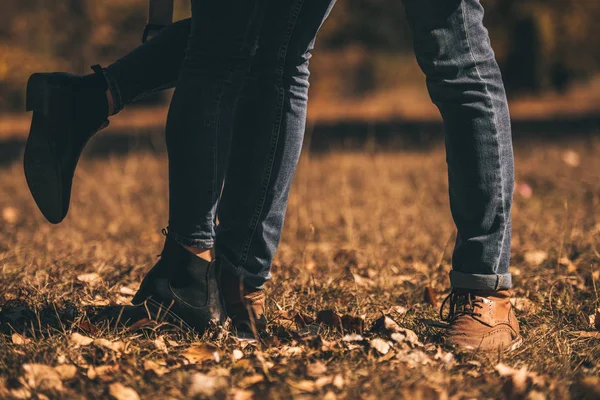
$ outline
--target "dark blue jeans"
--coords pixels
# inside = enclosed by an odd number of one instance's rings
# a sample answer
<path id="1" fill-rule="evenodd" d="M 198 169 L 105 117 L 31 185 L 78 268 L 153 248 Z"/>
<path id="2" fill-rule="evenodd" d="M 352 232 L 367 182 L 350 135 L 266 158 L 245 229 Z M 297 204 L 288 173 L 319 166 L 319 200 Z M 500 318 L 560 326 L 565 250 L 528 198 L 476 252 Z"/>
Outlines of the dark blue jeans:
<path id="1" fill-rule="evenodd" d="M 280 238 L 291 180 L 298 160 L 304 130 L 308 83 L 308 62 L 316 33 L 333 5 L 333 1 L 273 1 L 267 5 L 257 36 L 252 21 L 261 2 L 248 0 L 245 17 L 235 17 L 247 33 L 238 32 L 230 45 L 237 57 L 216 57 L 207 68 L 202 51 L 195 53 L 193 41 L 211 40 L 211 23 L 228 24 L 224 20 L 203 21 L 203 28 L 187 19 L 171 25 L 150 41 L 106 69 L 106 76 L 117 103 L 117 110 L 141 96 L 177 84 L 177 94 L 171 109 L 167 132 L 171 170 L 171 232 L 183 244 L 204 247 L 215 243 L 217 252 L 230 272 L 243 277 L 251 284 L 260 287 L 270 276 L 270 265 Z M 417 59 L 426 76 L 432 100 L 440 109 L 445 125 L 451 208 L 458 232 L 450 278 L 452 287 L 483 290 L 507 289 L 511 287 L 511 276 L 508 271 L 510 257 L 511 211 L 514 173 L 509 113 L 501 76 L 483 22 L 483 10 L 478 0 L 404 0 L 408 18 L 412 28 Z M 226 177 L 219 204 L 217 198 L 225 172 Z M 181 88 L 186 79 L 202 82 Z M 195 46 L 208 53 L 212 44 Z M 215 229 L 214 214 L 219 216 L 220 225 Z M 252 46 L 253 36 L 258 42 L 258 50 Z M 230 107 L 235 96 L 238 104 Z"/>
<path id="2" fill-rule="evenodd" d="M 318 31 L 334 4 L 335 0 L 224 0 L 218 1 L 192 0 L 192 18 L 169 26 L 156 37 L 107 68 L 105 72 L 112 94 L 117 93 L 116 110 L 140 97 L 174 84 L 176 88 L 169 112 L 166 131 L 170 185 L 169 235 L 183 245 L 202 248 L 215 247 L 225 272 L 242 277 L 248 286 L 261 287 L 270 277 L 270 265 L 281 236 L 289 191 L 300 153 L 305 129 L 310 54 Z"/>

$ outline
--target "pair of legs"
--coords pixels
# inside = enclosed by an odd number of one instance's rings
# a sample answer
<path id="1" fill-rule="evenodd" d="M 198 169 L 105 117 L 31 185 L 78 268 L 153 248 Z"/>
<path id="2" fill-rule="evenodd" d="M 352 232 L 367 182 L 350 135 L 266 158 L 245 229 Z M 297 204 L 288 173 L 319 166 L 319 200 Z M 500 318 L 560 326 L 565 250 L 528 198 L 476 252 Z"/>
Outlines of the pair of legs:
<path id="1" fill-rule="evenodd" d="M 183 246 L 200 249 L 215 249 L 224 273 L 243 278 L 245 285 L 259 289 L 269 278 L 271 261 L 279 242 L 291 183 L 302 145 L 308 96 L 309 60 L 317 32 L 334 4 L 333 0 L 310 1 L 306 0 L 234 0 L 218 2 L 192 0 L 192 18 L 169 25 L 155 37 L 104 70 L 116 113 L 139 97 L 173 86 L 177 87 L 169 111 L 166 133 L 169 162 L 170 197 L 169 235 Z"/>
<path id="2" fill-rule="evenodd" d="M 106 69 L 105 73 L 116 111 L 143 95 L 177 85 L 166 126 L 170 168 L 170 236 L 183 246 L 202 249 L 216 247 L 217 257 L 223 261 L 223 273 L 242 278 L 250 287 L 259 288 L 270 278 L 269 267 L 280 238 L 290 185 L 299 155 L 304 128 L 308 85 L 308 59 L 319 27 L 333 5 L 333 1 L 308 1 L 294 0 L 266 3 L 259 1 L 229 1 L 226 6 L 192 0 L 193 18 L 170 25 L 156 37 Z M 520 344 L 518 325 L 510 306 L 508 290 L 512 284 L 509 271 L 512 197 L 514 178 L 509 112 L 501 75 L 483 23 L 483 8 L 478 0 L 404 0 L 407 16 L 413 32 L 416 57 L 427 78 L 427 84 L 432 100 L 439 108 L 445 124 L 451 210 L 458 232 L 452 260 L 450 307 L 450 341 L 462 347 L 513 348 Z M 230 2 L 240 6 L 229 13 Z M 218 213 L 220 225 L 214 225 Z"/>
<path id="3" fill-rule="evenodd" d="M 177 84 L 167 128 L 171 173 L 170 229 L 173 235 L 186 246 L 213 247 L 216 238 L 218 252 L 236 274 L 245 276 L 256 285 L 262 285 L 269 276 L 268 268 L 280 236 L 290 184 L 302 143 L 308 87 L 308 61 L 317 30 L 334 3 L 330 1 L 285 3 L 271 3 L 259 37 L 258 51 L 243 85 L 240 77 L 225 77 L 230 69 L 245 68 L 249 60 L 238 61 L 240 65 L 223 65 L 216 60 L 204 71 L 195 71 L 195 42 L 212 41 L 210 21 L 184 20 L 171 25 L 150 41 L 105 69 L 116 112 L 140 97 Z M 514 183 L 513 161 L 509 114 L 503 83 L 483 22 L 483 10 L 478 0 L 404 0 L 407 14 L 414 36 L 414 46 L 418 62 L 425 73 L 431 98 L 439 108 L 445 124 L 451 207 L 458 232 L 450 278 L 453 287 L 476 290 L 498 290 L 511 288 L 511 276 L 508 271 L 510 254 L 512 192 Z M 218 212 L 220 223 L 215 233 L 214 223 L 218 196 L 226 169 L 228 174 Z M 235 114 L 232 106 L 238 93 L 239 99 Z M 226 151 L 232 142 L 229 160 Z M 217 26 L 224 21 L 213 21 Z"/>

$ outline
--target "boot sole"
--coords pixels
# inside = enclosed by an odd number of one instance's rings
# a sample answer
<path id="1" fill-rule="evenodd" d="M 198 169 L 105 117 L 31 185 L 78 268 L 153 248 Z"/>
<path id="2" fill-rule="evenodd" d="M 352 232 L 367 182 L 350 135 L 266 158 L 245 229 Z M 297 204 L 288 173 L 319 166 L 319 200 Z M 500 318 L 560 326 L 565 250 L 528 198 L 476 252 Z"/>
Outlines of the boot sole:
<path id="1" fill-rule="evenodd" d="M 60 116 L 58 108 L 59 99 L 66 94 L 64 88 L 52 84 L 50 80 L 44 74 L 33 74 L 27 83 L 26 110 L 33 111 L 32 123 L 25 150 L 24 159 L 24 172 L 29 189 L 38 207 L 44 216 L 50 223 L 58 224 L 65 218 L 67 211 L 64 207 L 63 194 L 62 169 L 54 151 L 50 137 L 50 133 L 58 127 L 57 121 L 50 116 Z"/>

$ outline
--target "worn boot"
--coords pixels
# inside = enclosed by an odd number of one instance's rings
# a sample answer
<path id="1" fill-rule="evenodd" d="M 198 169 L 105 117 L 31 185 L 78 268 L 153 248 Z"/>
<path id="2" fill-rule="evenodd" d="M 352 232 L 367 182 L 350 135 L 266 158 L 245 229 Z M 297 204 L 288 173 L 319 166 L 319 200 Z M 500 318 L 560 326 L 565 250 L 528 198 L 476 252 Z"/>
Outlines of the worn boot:
<path id="1" fill-rule="evenodd" d="M 519 347 L 522 343 L 522 338 L 519 333 L 519 324 L 514 314 L 510 300 L 510 294 L 509 290 L 495 291 L 477 291 L 461 289 L 453 289 L 442 305 L 441 316 L 443 318 L 442 312 L 446 303 L 449 303 L 449 312 L 445 318 L 450 325 L 446 340 L 447 344 L 463 350 L 471 350 L 496 351 L 500 349 L 506 353 Z"/>
<path id="2" fill-rule="evenodd" d="M 227 317 L 223 306 L 219 288 L 219 267 L 217 261 L 209 262 L 196 256 L 167 236 L 164 248 L 159 261 L 147 274 L 132 301 L 133 305 L 143 305 L 149 310 L 153 318 L 162 319 L 191 328 L 201 333 L 210 326 L 223 324 Z"/>
<path id="3" fill-rule="evenodd" d="M 263 289 L 251 289 L 244 286 L 243 281 L 236 277 L 222 275 L 221 280 L 221 288 L 227 314 L 231 320 L 232 329 L 238 338 L 243 339 L 252 339 L 257 338 L 266 330 L 265 305 L 265 294 Z"/>
<path id="4" fill-rule="evenodd" d="M 94 134 L 108 125 L 108 101 L 106 97 L 107 84 L 100 66 L 93 66 L 94 74 L 80 76 L 63 73 L 36 73 L 30 77 L 27 86 L 26 109 L 34 112 L 24 157 L 24 171 L 29 188 L 37 205 L 48 221 L 55 224 L 61 222 L 67 214 L 70 201 L 72 181 L 78 160 L 87 142 Z"/>

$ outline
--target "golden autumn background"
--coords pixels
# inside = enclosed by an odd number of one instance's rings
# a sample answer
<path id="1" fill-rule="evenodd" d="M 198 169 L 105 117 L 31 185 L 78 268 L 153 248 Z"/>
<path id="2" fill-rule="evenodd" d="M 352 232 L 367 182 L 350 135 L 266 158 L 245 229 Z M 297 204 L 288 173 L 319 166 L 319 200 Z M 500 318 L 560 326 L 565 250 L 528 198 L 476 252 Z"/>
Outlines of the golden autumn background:
<path id="1" fill-rule="evenodd" d="M 381 118 L 399 116 L 433 118 L 437 116 L 426 95 L 422 78 L 413 56 L 410 33 L 404 17 L 402 2 L 398 0 L 340 0 L 320 34 L 312 63 L 311 118 L 338 118 L 352 117 Z M 0 16 L 0 111 L 19 111 L 23 109 L 25 81 L 35 71 L 67 71 L 86 74 L 91 64 L 100 63 L 105 66 L 140 44 L 141 32 L 145 22 L 146 2 L 138 0 L 109 0 L 103 1 L 81 0 L 56 1 L 28 0 L 3 0 Z M 597 109 L 599 105 L 588 104 L 599 98 L 594 94 L 600 91 L 597 75 L 600 70 L 600 36 L 595 32 L 600 16 L 600 3 L 593 0 L 483 0 L 492 42 L 503 71 L 510 98 L 542 98 L 551 102 L 573 90 L 586 93 L 580 98 L 588 103 L 574 106 L 571 100 L 564 105 L 576 113 L 577 107 Z M 187 18 L 189 5 L 183 0 L 177 0 L 175 19 Z M 164 96 L 148 100 L 152 102 L 164 100 Z M 547 111 L 552 112 L 560 105 L 555 105 Z"/>

